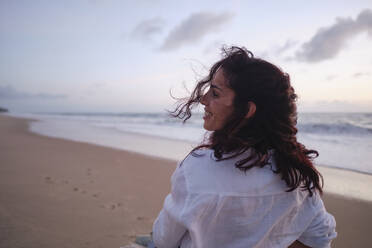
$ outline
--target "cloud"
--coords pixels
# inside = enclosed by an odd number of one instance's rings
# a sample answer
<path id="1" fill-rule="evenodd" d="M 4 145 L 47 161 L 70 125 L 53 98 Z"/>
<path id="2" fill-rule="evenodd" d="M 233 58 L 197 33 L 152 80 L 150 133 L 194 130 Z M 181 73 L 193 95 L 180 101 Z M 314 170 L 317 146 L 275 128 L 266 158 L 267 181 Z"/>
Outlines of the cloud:
<path id="1" fill-rule="evenodd" d="M 233 14 L 227 12 L 218 14 L 207 12 L 200 12 L 192 14 L 169 32 L 168 36 L 166 37 L 162 46 L 161 45 L 161 50 L 165 51 L 177 49 L 184 45 L 189 44 L 194 44 L 202 39 L 209 34 L 218 31 L 226 23 L 232 19 Z"/>
<path id="2" fill-rule="evenodd" d="M 292 49 L 297 46 L 299 42 L 294 40 L 286 40 L 285 43 L 277 45 L 274 46 L 269 48 L 269 49 L 256 52 L 255 55 L 257 55 L 257 57 L 268 59 L 270 59 L 273 57 L 281 57 L 285 60 L 291 61 L 293 59 L 286 56 L 284 56 L 287 51 Z"/>
<path id="3" fill-rule="evenodd" d="M 355 20 L 351 18 L 337 18 L 336 23 L 331 26 L 327 27 L 320 28 L 316 33 L 309 41 L 302 44 L 301 48 L 296 52 L 295 59 L 300 61 L 311 62 L 319 62 L 336 57 L 339 53 L 355 35 L 365 32 L 372 37 L 372 10 L 366 9 L 361 11 Z"/>
<path id="4" fill-rule="evenodd" d="M 364 76 L 368 76 L 371 74 L 367 72 L 358 72 L 356 73 L 355 73 L 351 76 L 354 78 L 359 78 Z"/>
<path id="5" fill-rule="evenodd" d="M 336 75 L 328 75 L 326 78 L 327 81 L 331 81 L 339 77 Z"/>
<path id="6" fill-rule="evenodd" d="M 18 90 L 9 85 L 5 86 L 0 86 L 0 98 L 7 99 L 37 99 L 59 99 L 68 97 L 66 96 L 68 95 L 58 94 L 38 93 L 34 94 L 21 91 Z"/>
<path id="7" fill-rule="evenodd" d="M 146 41 L 150 41 L 153 37 L 153 36 L 162 32 L 163 31 L 164 21 L 162 18 L 158 17 L 153 17 L 155 18 L 148 19 L 141 22 L 135 26 L 131 33 L 131 37 L 137 40 Z"/>
<path id="8" fill-rule="evenodd" d="M 284 44 L 274 49 L 276 50 L 274 51 L 276 55 L 280 55 L 288 50 L 292 48 L 298 44 L 298 41 L 291 40 L 287 40 Z"/>

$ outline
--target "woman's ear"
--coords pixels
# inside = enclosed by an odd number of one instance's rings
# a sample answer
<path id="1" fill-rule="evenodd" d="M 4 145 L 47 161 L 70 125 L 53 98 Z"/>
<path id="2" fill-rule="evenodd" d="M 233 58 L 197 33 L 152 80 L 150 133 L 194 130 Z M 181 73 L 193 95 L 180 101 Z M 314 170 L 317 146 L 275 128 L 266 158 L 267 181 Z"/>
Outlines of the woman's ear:
<path id="1" fill-rule="evenodd" d="M 250 101 L 248 103 L 248 111 L 245 117 L 247 119 L 251 118 L 255 113 L 256 111 L 256 104 L 254 102 Z"/>

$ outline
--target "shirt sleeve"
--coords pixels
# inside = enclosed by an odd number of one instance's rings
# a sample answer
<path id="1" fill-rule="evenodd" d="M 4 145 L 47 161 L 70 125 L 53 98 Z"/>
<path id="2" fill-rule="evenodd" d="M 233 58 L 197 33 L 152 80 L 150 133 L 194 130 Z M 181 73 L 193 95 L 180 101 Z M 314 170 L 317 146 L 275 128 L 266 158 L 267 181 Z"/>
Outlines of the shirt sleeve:
<path id="1" fill-rule="evenodd" d="M 182 239 L 187 230 L 185 226 L 182 222 L 182 215 L 186 204 L 187 196 L 186 182 L 182 169 L 178 166 L 172 176 L 171 183 L 172 183 L 171 192 L 165 199 L 163 208 L 155 221 L 153 227 L 153 233 L 152 235 L 155 246 L 159 248 L 174 248 L 179 246 Z"/>
<path id="2" fill-rule="evenodd" d="M 331 241 L 337 236 L 337 232 L 335 230 L 336 224 L 335 220 L 333 216 L 327 212 L 321 199 L 319 195 L 313 195 L 317 198 L 316 201 L 317 211 L 314 217 L 305 231 L 298 240 L 302 243 L 308 246 L 316 248 L 331 248 Z"/>

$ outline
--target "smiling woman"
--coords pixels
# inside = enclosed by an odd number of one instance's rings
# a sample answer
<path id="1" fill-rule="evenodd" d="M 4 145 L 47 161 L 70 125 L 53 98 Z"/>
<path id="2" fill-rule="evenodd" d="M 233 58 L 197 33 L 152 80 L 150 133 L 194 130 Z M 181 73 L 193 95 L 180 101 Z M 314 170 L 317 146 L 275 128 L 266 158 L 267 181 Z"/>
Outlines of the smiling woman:
<path id="1" fill-rule="evenodd" d="M 334 217 L 326 211 L 320 196 L 322 193 L 321 176 L 311 161 L 319 153 L 306 149 L 296 138 L 297 129 L 296 96 L 288 75 L 271 63 L 254 57 L 252 53 L 243 48 L 232 47 L 223 51 L 226 56 L 213 65 L 208 76 L 197 84 L 190 97 L 176 108 L 173 115 L 186 121 L 190 117 L 193 106 L 200 103 L 205 105 L 204 128 L 211 132 L 208 140 L 195 148 L 179 165 L 173 175 L 171 192 L 165 200 L 164 206 L 153 226 L 153 239 L 157 247 L 268 247 L 330 247 L 331 240 L 336 237 Z"/>
<path id="2" fill-rule="evenodd" d="M 223 74 L 223 70 L 221 69 L 216 72 L 210 86 L 210 88 L 206 94 L 202 97 L 201 102 L 205 107 L 204 123 L 204 127 L 206 130 L 213 131 L 221 129 L 227 121 L 233 112 L 233 102 L 235 95 L 234 91 L 229 88 L 225 78 Z"/>

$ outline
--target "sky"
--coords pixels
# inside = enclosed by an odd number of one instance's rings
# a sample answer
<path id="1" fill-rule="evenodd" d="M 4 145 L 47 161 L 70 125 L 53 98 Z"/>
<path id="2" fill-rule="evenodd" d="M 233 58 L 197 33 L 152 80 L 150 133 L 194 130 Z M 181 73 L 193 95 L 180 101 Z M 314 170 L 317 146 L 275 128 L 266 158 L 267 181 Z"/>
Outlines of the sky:
<path id="1" fill-rule="evenodd" d="M 207 74 L 212 64 L 220 59 L 221 47 L 234 45 L 247 47 L 256 56 L 272 62 L 290 74 L 292 83 L 299 97 L 298 104 L 299 112 L 372 112 L 372 0 L 307 1 L 303 0 L 271 1 L 266 0 L 256 1 L 210 1 L 126 0 L 118 1 L 102 0 L 40 1 L 0 0 L 0 107 L 5 107 L 14 112 L 161 112 L 175 105 L 170 93 L 179 98 L 187 95 L 187 89 L 191 90 L 197 81 Z"/>

